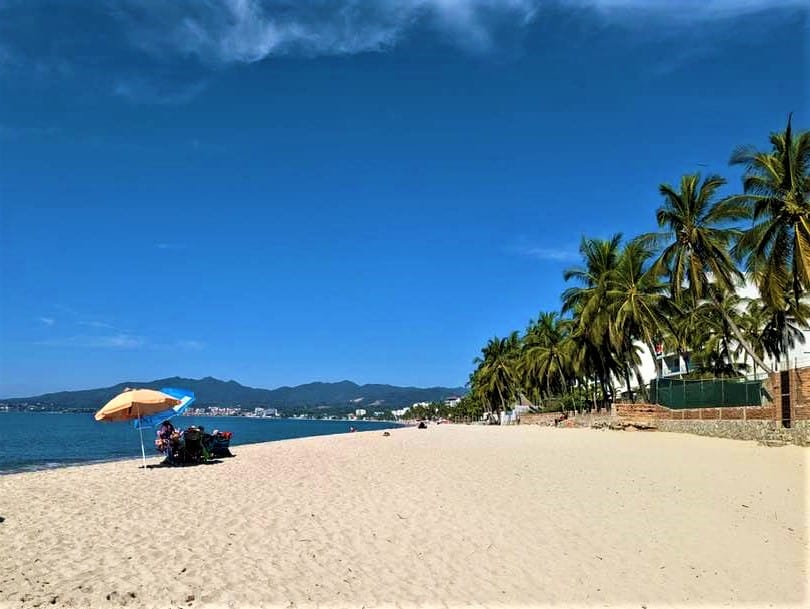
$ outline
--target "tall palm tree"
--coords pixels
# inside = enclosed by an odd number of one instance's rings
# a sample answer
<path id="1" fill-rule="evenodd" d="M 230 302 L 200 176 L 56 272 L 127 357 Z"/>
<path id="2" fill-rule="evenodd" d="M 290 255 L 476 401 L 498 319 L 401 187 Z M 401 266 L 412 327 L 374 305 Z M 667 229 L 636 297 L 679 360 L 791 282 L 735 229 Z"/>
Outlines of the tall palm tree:
<path id="1" fill-rule="evenodd" d="M 579 249 L 585 266 L 569 268 L 563 273 L 566 281 L 574 280 L 579 284 L 566 289 L 563 294 L 563 311 L 574 313 L 574 325 L 571 335 L 573 353 L 572 360 L 588 366 L 598 378 L 607 400 L 607 388 L 611 375 L 624 378 L 628 394 L 633 399 L 630 378 L 632 372 L 637 381 L 642 395 L 646 397 L 646 388 L 639 366 L 640 362 L 636 340 L 644 341 L 652 351 L 653 337 L 659 334 L 659 324 L 650 320 L 658 317 L 650 310 L 658 304 L 656 277 L 644 269 L 650 255 L 639 242 L 621 249 L 622 234 L 618 233 L 608 240 L 583 238 Z"/>
<path id="2" fill-rule="evenodd" d="M 696 302 L 706 299 L 711 300 L 724 318 L 736 340 L 760 368 L 770 372 L 769 368 L 748 343 L 737 326 L 722 306 L 718 295 L 722 292 L 733 292 L 743 281 L 743 275 L 736 266 L 730 252 L 732 246 L 741 234 L 738 229 L 729 227 L 729 223 L 750 217 L 749 209 L 742 202 L 730 199 L 716 200 L 717 190 L 726 183 L 722 177 L 715 175 L 708 176 L 701 184 L 700 174 L 683 175 L 678 191 L 668 184 L 662 184 L 658 189 L 664 200 L 656 213 L 658 224 L 665 232 L 644 235 L 640 238 L 644 243 L 664 245 L 655 266 L 658 272 L 669 277 L 669 287 L 672 298 L 678 301 L 683 291 L 688 291 Z"/>
<path id="3" fill-rule="evenodd" d="M 510 401 L 516 398 L 519 391 L 516 369 L 516 362 L 519 346 L 518 332 L 514 332 L 504 339 L 492 338 L 482 350 L 481 356 L 473 360 L 477 367 L 471 378 L 471 384 L 474 392 L 481 397 L 486 404 L 500 412 L 506 409 Z"/>
<path id="4" fill-rule="evenodd" d="M 570 361 L 568 334 L 569 320 L 560 319 L 556 312 L 542 312 L 536 322 L 531 322 L 524 338 L 519 367 L 523 370 L 528 385 L 538 387 L 541 398 L 566 392 L 572 375 Z"/>
<path id="5" fill-rule="evenodd" d="M 665 319 L 667 329 L 664 333 L 665 343 L 668 349 L 676 351 L 684 361 L 687 375 L 690 371 L 690 364 L 693 353 L 697 352 L 701 343 L 701 336 L 708 323 L 707 318 L 712 305 L 705 303 L 696 303 L 689 292 L 683 292 L 678 300 L 667 300 L 668 314 Z"/>
<path id="6" fill-rule="evenodd" d="M 805 338 L 803 330 L 807 328 L 810 317 L 810 306 L 805 302 L 801 300 L 797 302 L 790 297 L 784 297 L 783 306 L 779 308 L 767 301 L 753 301 L 758 304 L 759 312 L 765 321 L 761 335 L 762 349 L 779 363 L 796 345 L 805 343 Z"/>
<path id="7" fill-rule="evenodd" d="M 562 311 L 573 315 L 573 324 L 571 332 L 572 348 L 572 360 L 582 369 L 590 371 L 598 380 L 606 403 L 610 398 L 609 391 L 611 375 L 619 377 L 623 368 L 610 337 L 610 317 L 605 298 L 608 289 L 611 274 L 615 269 L 619 260 L 622 235 L 618 233 L 606 240 L 582 238 L 579 250 L 583 261 L 583 266 L 566 269 L 563 274 L 565 281 L 573 281 L 579 284 L 566 289 L 562 296 Z"/>
<path id="8" fill-rule="evenodd" d="M 785 131 L 770 134 L 771 152 L 761 152 L 751 147 L 739 147 L 730 158 L 731 165 L 744 165 L 743 194 L 730 198 L 731 205 L 742 204 L 747 206 L 755 224 L 738 242 L 736 252 L 747 260 L 747 269 L 759 288 L 762 299 L 779 308 L 786 293 L 790 294 L 796 305 L 806 290 L 810 289 L 810 130 L 794 135 L 789 117 Z"/>
<path id="9" fill-rule="evenodd" d="M 610 273 L 608 280 L 608 288 L 605 293 L 605 302 L 610 312 L 611 322 L 611 335 L 616 345 L 637 340 L 643 342 L 653 357 L 655 357 L 654 339 L 662 334 L 665 326 L 664 315 L 666 303 L 664 292 L 665 286 L 659 281 L 659 275 L 652 270 L 648 262 L 652 255 L 650 250 L 637 241 L 633 241 L 624 246 L 616 266 Z M 656 372 L 660 375 L 660 362 L 655 360 Z"/>
<path id="10" fill-rule="evenodd" d="M 573 280 L 579 284 L 564 291 L 562 296 L 563 304 L 563 313 L 572 312 L 576 307 L 580 319 L 587 325 L 592 324 L 596 319 L 604 314 L 604 295 L 608 288 L 609 274 L 615 269 L 619 259 L 622 234 L 618 233 L 608 240 L 582 238 L 579 250 L 585 265 L 581 267 L 574 267 L 564 270 L 563 277 L 566 282 Z"/>
<path id="11" fill-rule="evenodd" d="M 569 349 L 570 362 L 574 375 L 586 385 L 592 385 L 595 394 L 597 383 L 601 389 L 603 406 L 607 406 L 613 397 L 612 377 L 619 378 L 622 370 L 621 366 L 614 351 L 611 347 L 608 334 L 606 330 L 601 335 L 597 334 L 583 322 L 577 311 L 574 311 L 569 338 L 570 350 Z"/>

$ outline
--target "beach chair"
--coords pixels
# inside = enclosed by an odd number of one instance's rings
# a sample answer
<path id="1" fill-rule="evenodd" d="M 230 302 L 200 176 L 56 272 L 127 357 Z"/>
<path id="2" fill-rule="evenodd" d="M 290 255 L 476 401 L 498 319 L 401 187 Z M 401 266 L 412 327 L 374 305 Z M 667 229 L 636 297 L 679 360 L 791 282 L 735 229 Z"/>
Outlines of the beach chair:
<path id="1" fill-rule="evenodd" d="M 183 438 L 182 459 L 183 463 L 199 463 L 203 461 L 205 452 L 203 445 L 203 435 L 200 429 L 195 427 L 190 427 L 183 432 Z"/>
<path id="2" fill-rule="evenodd" d="M 231 457 L 235 456 L 229 451 L 229 444 L 233 433 L 228 431 L 222 432 L 217 431 L 212 435 L 208 436 L 205 444 L 211 457 L 216 458 Z"/>

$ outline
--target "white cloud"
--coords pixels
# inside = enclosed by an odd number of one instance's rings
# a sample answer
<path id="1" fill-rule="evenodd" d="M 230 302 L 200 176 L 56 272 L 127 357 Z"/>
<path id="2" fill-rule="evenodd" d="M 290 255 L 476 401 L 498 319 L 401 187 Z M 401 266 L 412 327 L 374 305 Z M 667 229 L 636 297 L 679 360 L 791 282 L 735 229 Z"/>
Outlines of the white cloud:
<path id="1" fill-rule="evenodd" d="M 147 9 L 140 4 L 137 20 L 127 10 L 121 13 L 131 43 L 146 53 L 157 55 L 169 53 L 195 57 L 209 64 L 252 63 L 274 55 L 299 55 L 310 56 L 339 55 L 384 50 L 397 44 L 415 26 L 424 25 L 452 38 L 456 45 L 476 50 L 490 48 L 494 32 L 501 26 L 522 27 L 533 20 L 540 5 L 540 0 L 332 0 L 290 2 L 286 0 L 195 0 L 191 2 L 151 4 Z"/>
<path id="2" fill-rule="evenodd" d="M 48 317 L 40 317 L 39 320 L 41 323 L 49 327 L 54 325 L 56 320 L 54 318 Z"/>
<path id="3" fill-rule="evenodd" d="M 807 10 L 807 0 L 182 0 L 147 2 L 140 0 L 83 0 L 68 11 L 53 11 L 45 0 L 0 0 L 0 73 L 10 78 L 27 78 L 48 86 L 65 80 L 84 80 L 89 90 L 106 90 L 133 103 L 185 104 L 205 89 L 214 69 L 236 64 L 253 63 L 277 56 L 331 56 L 384 51 L 428 31 L 445 43 L 474 52 L 485 52 L 513 39 L 532 22 L 558 17 L 560 10 L 586 13 L 658 37 L 670 36 L 692 25 L 786 9 Z M 21 137 L 19 128 L 0 128 L 0 138 Z"/>
<path id="4" fill-rule="evenodd" d="M 406 37 L 409 31 L 419 26 L 430 28 L 459 46 L 474 50 L 484 50 L 493 46 L 493 36 L 500 27 L 521 28 L 540 18 L 542 9 L 557 6 L 595 11 L 607 18 L 629 23 L 645 22 L 650 18 L 666 19 L 669 24 L 723 19 L 783 8 L 807 8 L 807 0 L 311 0 L 194 0 L 184 2 L 144 4 L 137 2 L 138 12 L 124 10 L 119 14 L 125 23 L 130 42 L 144 52 L 155 55 L 172 54 L 195 57 L 208 64 L 253 63 L 275 55 L 296 55 L 313 56 L 350 54 L 385 50 L 394 46 Z M 131 7 L 134 0 L 125 0 L 122 5 Z"/>
<path id="5" fill-rule="evenodd" d="M 522 247 L 517 251 L 522 255 L 539 259 L 560 262 L 569 262 L 579 260 L 579 255 L 577 251 L 563 248 L 529 247 Z"/>
<path id="6" fill-rule="evenodd" d="M 180 243 L 162 242 L 160 243 L 156 243 L 155 246 L 157 249 L 166 250 L 170 250 L 185 249 L 185 245 Z"/>
<path id="7" fill-rule="evenodd" d="M 620 18 L 624 20 L 645 16 L 655 16 L 682 22 L 690 22 L 731 18 L 772 10 L 794 8 L 808 10 L 808 0 L 562 0 L 565 5 L 590 8 L 608 16 Z"/>

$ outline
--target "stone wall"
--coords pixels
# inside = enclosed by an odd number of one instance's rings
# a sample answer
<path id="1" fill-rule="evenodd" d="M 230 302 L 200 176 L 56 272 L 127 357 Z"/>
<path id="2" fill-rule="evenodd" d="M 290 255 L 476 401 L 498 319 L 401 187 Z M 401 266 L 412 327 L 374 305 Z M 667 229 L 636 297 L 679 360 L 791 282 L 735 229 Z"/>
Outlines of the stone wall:
<path id="1" fill-rule="evenodd" d="M 734 439 L 764 441 L 773 433 L 779 433 L 789 442 L 802 446 L 810 446 L 810 421 L 798 421 L 789 429 L 782 429 L 780 421 L 770 420 L 658 420 L 655 424 L 658 430 L 671 432 L 690 433 L 698 435 Z"/>
<path id="2" fill-rule="evenodd" d="M 525 413 L 520 415 L 520 424 L 551 426 L 555 426 L 555 420 L 561 417 L 563 415 L 558 412 L 550 412 L 546 413 Z"/>

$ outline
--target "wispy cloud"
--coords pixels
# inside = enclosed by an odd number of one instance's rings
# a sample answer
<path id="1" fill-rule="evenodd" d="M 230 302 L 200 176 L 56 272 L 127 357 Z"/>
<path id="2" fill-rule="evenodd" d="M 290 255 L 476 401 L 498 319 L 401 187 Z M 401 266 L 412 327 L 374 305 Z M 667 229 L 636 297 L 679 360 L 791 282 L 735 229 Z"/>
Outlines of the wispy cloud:
<path id="1" fill-rule="evenodd" d="M 41 317 L 37 320 L 46 326 L 53 326 L 56 322 L 55 318 L 49 317 Z"/>
<path id="2" fill-rule="evenodd" d="M 388 49 L 399 43 L 410 29 L 425 24 L 461 47 L 478 50 L 490 47 L 499 26 L 520 27 L 532 21 L 540 4 L 539 0 L 346 0 L 317 1 L 259 0 L 194 0 L 190 2 L 160 3 L 151 5 L 151 11 L 123 11 L 121 16 L 131 43 L 146 53 L 154 55 L 177 54 L 195 57 L 207 64 L 252 63 L 274 55 L 295 55 L 314 56 L 351 54 Z"/>
<path id="3" fill-rule="evenodd" d="M 127 350 L 147 349 L 161 351 L 171 350 L 184 351 L 199 351 L 205 349 L 205 343 L 199 340 L 183 339 L 166 342 L 161 342 L 154 341 L 144 336 L 131 333 L 119 332 L 92 334 L 80 334 L 63 337 L 57 337 L 36 341 L 32 344 L 53 347 L 68 347 L 94 349 Z"/>
<path id="4" fill-rule="evenodd" d="M 581 11 L 643 31 L 653 20 L 667 26 L 655 30 L 655 36 L 666 36 L 674 28 L 784 10 L 807 10 L 807 0 L 205 0 L 175 0 L 171 2 L 144 2 L 140 0 L 87 0 L 56 11 L 48 0 L 1 0 L 0 5 L 0 71 L 9 77 L 35 79 L 47 87 L 62 81 L 82 81 L 82 90 L 103 90 L 134 103 L 186 104 L 203 90 L 216 71 L 235 64 L 252 63 L 279 56 L 319 57 L 385 51 L 430 32 L 448 45 L 477 53 L 493 51 L 504 41 L 511 41 L 530 24 L 559 16 L 560 10 Z"/>
<path id="5" fill-rule="evenodd" d="M 187 245 L 180 243 L 165 242 L 155 243 L 155 248 L 163 250 L 174 250 L 185 249 Z"/>
<path id="6" fill-rule="evenodd" d="M 33 80 L 46 87 L 65 81 L 83 81 L 84 89 L 103 90 L 134 103 L 183 104 L 199 94 L 216 71 L 234 64 L 251 63 L 278 56 L 331 56 L 390 50 L 415 31 L 432 33 L 452 46 L 475 52 L 487 52 L 533 21 L 542 0 L 295 0 L 176 0 L 172 2 L 144 2 L 140 0 L 85 0 L 66 10 L 54 10 L 48 0 L 4 0 L 0 2 L 0 69 L 6 76 Z"/>
<path id="7" fill-rule="evenodd" d="M 108 323 L 100 321 L 92 320 L 94 321 L 79 321 L 78 324 L 79 325 L 100 329 L 106 329 L 117 330 L 114 326 Z"/>
<path id="8" fill-rule="evenodd" d="M 641 18 L 656 18 L 665 19 L 670 23 L 693 23 L 703 21 L 715 21 L 781 9 L 791 9 L 808 10 L 807 0 L 563 0 L 563 5 L 592 9 L 611 19 L 639 23 Z"/>
<path id="9" fill-rule="evenodd" d="M 204 349 L 205 345 L 202 341 L 194 340 L 178 340 L 175 344 L 176 348 L 192 351 L 196 351 Z"/>
<path id="10" fill-rule="evenodd" d="M 518 253 L 524 256 L 550 261 L 563 262 L 570 262 L 578 260 L 579 256 L 578 252 L 574 249 L 539 247 L 522 247 L 517 249 Z"/>
<path id="11" fill-rule="evenodd" d="M 36 344 L 48 346 L 65 347 L 100 348 L 101 349 L 136 349 L 144 346 L 148 343 L 144 337 L 131 334 L 119 333 L 104 335 L 74 335 L 69 337 L 55 338 L 42 341 L 37 341 Z"/>

